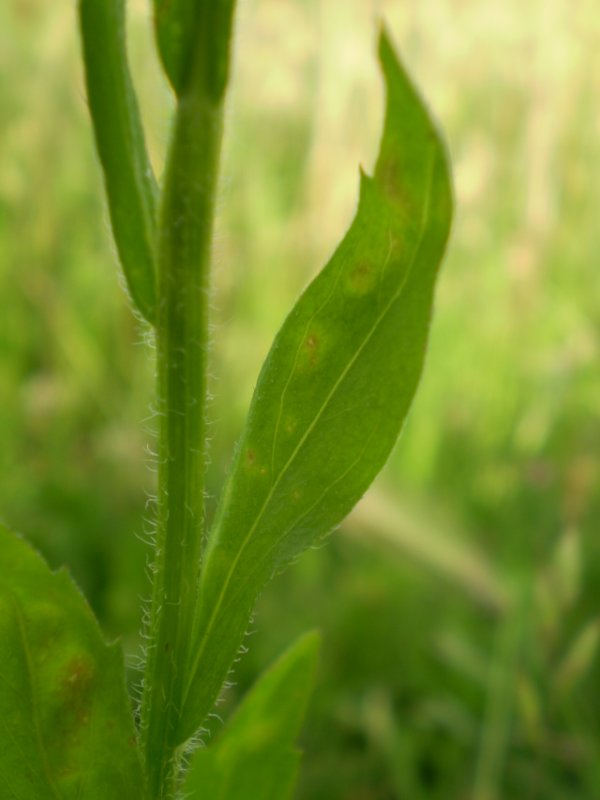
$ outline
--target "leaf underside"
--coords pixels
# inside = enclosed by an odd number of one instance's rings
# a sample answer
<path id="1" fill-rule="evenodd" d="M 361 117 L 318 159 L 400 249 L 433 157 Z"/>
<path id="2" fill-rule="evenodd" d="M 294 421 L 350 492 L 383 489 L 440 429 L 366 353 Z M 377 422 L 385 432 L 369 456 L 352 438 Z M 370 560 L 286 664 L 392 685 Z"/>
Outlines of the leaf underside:
<path id="1" fill-rule="evenodd" d="M 218 508 L 203 562 L 188 687 L 179 740 L 190 737 L 213 705 L 242 640 L 258 593 L 271 575 L 337 525 L 361 497 L 387 459 L 398 436 L 421 375 L 431 313 L 434 284 L 449 232 L 452 213 L 451 183 L 446 152 L 434 123 L 394 53 L 385 32 L 381 34 L 379 54 L 387 89 L 386 117 L 380 151 L 373 177 L 361 173 L 359 206 L 351 227 L 328 264 L 303 293 L 280 330 L 261 371 L 234 464 Z"/>
<path id="2" fill-rule="evenodd" d="M 2 568 L 0 579 L 0 797 L 14 800 L 48 799 L 53 800 L 105 800 L 109 798 L 128 798 L 142 800 L 144 780 L 125 683 L 121 648 L 106 645 L 88 605 L 65 571 L 52 573 L 40 557 L 24 541 L 0 526 L 0 561 Z"/>
<path id="3" fill-rule="evenodd" d="M 151 324 L 156 320 L 156 274 L 155 263 L 156 199 L 158 192 L 146 148 L 140 116 L 127 62 L 125 30 L 125 0 L 79 0 L 79 10 L 87 92 L 98 152 L 103 169 L 113 233 L 130 294 L 137 308 Z"/>
<path id="4" fill-rule="evenodd" d="M 262 676 L 244 699 L 216 742 L 194 754 L 184 788 L 184 795 L 193 800 L 241 800 L 286 800 L 291 796 L 297 775 L 301 754 L 295 749 L 294 744 L 299 732 L 308 698 L 312 688 L 319 642 L 318 636 L 311 633 L 302 637 Z"/>

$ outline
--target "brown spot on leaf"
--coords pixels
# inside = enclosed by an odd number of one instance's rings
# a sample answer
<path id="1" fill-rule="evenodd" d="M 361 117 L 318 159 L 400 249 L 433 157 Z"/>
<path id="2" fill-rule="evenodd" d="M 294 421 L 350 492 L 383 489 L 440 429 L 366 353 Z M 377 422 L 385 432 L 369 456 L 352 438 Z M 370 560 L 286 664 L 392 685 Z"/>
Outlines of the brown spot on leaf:
<path id="1" fill-rule="evenodd" d="M 305 340 L 305 351 L 306 357 L 304 363 L 310 367 L 314 367 L 318 360 L 318 354 L 320 347 L 320 337 L 314 332 L 309 333 Z"/>
<path id="2" fill-rule="evenodd" d="M 371 264 L 363 261 L 356 265 L 348 275 L 347 284 L 348 289 L 353 293 L 360 294 L 366 293 L 372 286 L 374 279 L 374 270 Z"/>
<path id="3" fill-rule="evenodd" d="M 401 184 L 400 175 L 401 175 L 398 163 L 393 159 L 388 159 L 380 165 L 380 177 L 381 183 L 386 193 L 394 199 L 400 199 L 400 188 Z"/>
<path id="4" fill-rule="evenodd" d="M 71 658 L 62 672 L 61 691 L 67 712 L 74 715 L 80 725 L 85 725 L 89 718 L 89 713 L 90 696 L 94 681 L 95 671 L 93 662 L 86 655 L 78 655 Z"/>

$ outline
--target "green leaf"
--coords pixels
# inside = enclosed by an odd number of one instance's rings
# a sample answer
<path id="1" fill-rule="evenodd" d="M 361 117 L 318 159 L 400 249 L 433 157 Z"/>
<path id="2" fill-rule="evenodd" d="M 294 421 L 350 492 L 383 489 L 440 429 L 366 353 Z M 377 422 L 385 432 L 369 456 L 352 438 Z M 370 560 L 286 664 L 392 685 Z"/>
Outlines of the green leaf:
<path id="1" fill-rule="evenodd" d="M 183 794 L 192 798 L 218 800 L 284 800 L 290 797 L 295 783 L 301 754 L 294 748 L 312 687 L 319 644 L 318 634 L 312 633 L 303 636 L 264 674 L 246 697 L 215 743 L 194 753 Z"/>
<path id="2" fill-rule="evenodd" d="M 554 686 L 561 695 L 571 701 L 573 692 L 577 685 L 583 681 L 591 671 L 597 656 L 600 643 L 600 620 L 594 619 L 586 623 L 569 644 L 567 651 L 558 665 L 554 677 Z"/>
<path id="3" fill-rule="evenodd" d="M 147 153 L 137 102 L 127 63 L 125 35 L 125 0 L 80 0 L 79 7 L 87 92 L 98 151 L 103 170 L 113 231 L 121 263 L 132 298 L 140 311 L 149 322 L 154 323 L 156 311 L 156 289 L 155 248 L 157 188 Z"/>
<path id="4" fill-rule="evenodd" d="M 228 77 L 229 67 L 229 52 L 235 0 L 153 0 L 156 36 L 160 55 L 166 73 L 177 95 L 183 94 L 194 74 L 208 93 L 216 103 L 222 98 Z"/>
<path id="5" fill-rule="evenodd" d="M 40 557 L 22 540 L 0 526 L 0 782 L 1 797 L 25 800 L 32 798 L 95 800 L 144 797 L 142 768 L 125 684 L 122 657 L 119 646 L 106 646 L 88 605 L 65 571 L 52 573 Z"/>
<path id="6" fill-rule="evenodd" d="M 220 501 L 203 562 L 189 685 L 180 738 L 188 738 L 211 708 L 242 639 L 257 595 L 271 575 L 338 524 L 357 502 L 385 462 L 397 438 L 415 392 L 423 366 L 435 279 L 449 233 L 452 203 L 448 162 L 440 137 L 423 104 L 397 60 L 385 33 L 380 39 L 380 58 L 387 86 L 387 109 L 383 138 L 374 176 L 361 175 L 359 208 L 348 233 L 325 268 L 306 289 L 279 332 L 261 372 L 228 484 Z"/>

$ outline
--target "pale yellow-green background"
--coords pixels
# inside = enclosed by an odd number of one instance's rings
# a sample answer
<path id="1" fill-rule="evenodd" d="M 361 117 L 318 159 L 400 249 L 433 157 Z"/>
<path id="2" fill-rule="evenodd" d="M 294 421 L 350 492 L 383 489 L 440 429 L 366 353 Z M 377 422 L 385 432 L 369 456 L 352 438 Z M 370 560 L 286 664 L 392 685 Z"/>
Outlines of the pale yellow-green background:
<path id="1" fill-rule="evenodd" d="M 312 800 L 395 798 L 587 800 L 600 796 L 600 689 L 596 652 L 600 603 L 600 379 L 598 375 L 600 316 L 600 6 L 591 0 L 248 0 L 240 2 L 215 250 L 211 496 L 216 495 L 262 359 L 294 296 L 329 256 L 351 219 L 357 195 L 358 164 L 373 166 L 384 101 L 374 51 L 379 20 L 384 19 L 408 66 L 444 129 L 454 164 L 457 212 L 449 253 L 439 283 L 429 357 L 416 404 L 391 462 L 363 507 L 325 549 L 307 555 L 263 596 L 248 656 L 238 669 L 240 689 L 294 634 L 316 624 L 326 633 L 322 672 L 305 736 L 307 753 L 300 797 Z M 152 447 L 152 356 L 120 290 L 85 102 L 73 1 L 4 0 L 0 10 L 0 517 L 32 538 L 54 564 L 68 561 L 111 635 L 122 634 L 129 654 L 137 652 L 138 597 L 146 594 L 143 539 L 153 512 L 144 502 L 154 483 L 145 448 Z M 131 0 L 131 51 L 154 163 L 160 173 L 172 103 L 152 51 L 146 2 Z"/>

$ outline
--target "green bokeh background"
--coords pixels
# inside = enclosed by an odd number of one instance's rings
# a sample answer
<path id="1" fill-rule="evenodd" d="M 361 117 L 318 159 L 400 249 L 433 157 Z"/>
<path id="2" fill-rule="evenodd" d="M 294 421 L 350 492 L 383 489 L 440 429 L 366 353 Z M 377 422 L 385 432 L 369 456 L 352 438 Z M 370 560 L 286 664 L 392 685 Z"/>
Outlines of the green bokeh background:
<path id="1" fill-rule="evenodd" d="M 299 800 L 500 800 L 590 800 L 600 796 L 600 540 L 600 376 L 600 281 L 598 277 L 600 180 L 600 15 L 594 0 L 242 0 L 240 7 L 215 248 L 211 495 L 213 506 L 263 357 L 293 298 L 329 255 L 351 219 L 357 194 L 358 164 L 373 166 L 383 101 L 374 52 L 377 22 L 382 15 L 446 132 L 456 172 L 457 217 L 448 257 L 440 279 L 428 361 L 418 397 L 395 453 L 363 506 L 324 548 L 308 553 L 263 593 L 233 689 L 219 710 L 221 717 L 267 662 L 301 631 L 318 625 L 325 639 L 319 682 L 304 734 L 305 757 Z M 140 599 L 149 595 L 146 573 L 152 517 L 153 355 L 146 330 L 134 319 L 119 283 L 83 89 L 73 1 L 6 0 L 0 6 L 0 514 L 8 525 L 27 534 L 54 565 L 68 563 L 111 637 L 121 636 L 132 665 L 139 648 Z M 146 0 L 130 0 L 131 55 L 157 172 L 168 137 L 171 100 L 154 58 Z"/>

